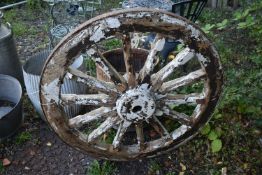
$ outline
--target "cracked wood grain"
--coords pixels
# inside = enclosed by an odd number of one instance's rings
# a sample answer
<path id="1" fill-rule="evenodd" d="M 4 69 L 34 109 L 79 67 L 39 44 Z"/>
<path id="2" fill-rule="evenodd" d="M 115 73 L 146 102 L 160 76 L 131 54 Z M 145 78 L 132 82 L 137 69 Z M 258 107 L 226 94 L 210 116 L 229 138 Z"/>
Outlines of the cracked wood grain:
<path id="1" fill-rule="evenodd" d="M 100 107 L 100 108 L 93 110 L 85 114 L 76 116 L 76 117 L 69 119 L 69 126 L 73 128 L 79 128 L 86 124 L 99 119 L 107 117 L 113 115 L 111 114 L 116 112 L 112 111 L 112 108 L 106 107 Z"/>
<path id="2" fill-rule="evenodd" d="M 186 104 L 190 104 L 194 105 L 199 104 L 204 104 L 205 102 L 205 96 L 204 98 L 203 94 L 199 93 L 193 93 L 191 94 L 167 94 L 163 100 L 162 98 L 162 102 L 166 104 L 172 105 L 173 104 L 177 105 Z"/>
<path id="3" fill-rule="evenodd" d="M 103 134 L 108 131 L 114 126 L 120 122 L 119 118 L 115 116 L 111 116 L 109 117 L 97 128 L 91 132 L 88 136 L 88 141 L 89 143 L 93 142 L 97 139 Z"/>
<path id="4" fill-rule="evenodd" d="M 162 85 L 159 91 L 163 93 L 169 92 L 183 86 L 190 85 L 197 82 L 206 75 L 205 71 L 201 69 L 198 70 L 193 72 L 192 72 L 182 77 L 166 82 Z"/>
<path id="5" fill-rule="evenodd" d="M 185 64 L 195 56 L 195 53 L 188 48 L 187 48 L 180 52 L 179 52 L 175 58 L 160 70 L 156 73 L 152 75 L 152 82 L 153 88 L 154 90 L 158 90 L 162 85 L 167 78 L 173 73 L 176 68 Z"/>
<path id="6" fill-rule="evenodd" d="M 124 58 L 126 70 L 127 75 L 128 83 L 129 88 L 132 88 L 136 86 L 136 77 L 133 65 L 132 66 L 131 57 L 132 52 L 131 45 L 131 39 L 129 34 L 125 34 L 127 35 L 124 35 L 122 41 L 123 39 L 123 47 L 124 45 L 123 52 Z"/>
<path id="7" fill-rule="evenodd" d="M 123 138 L 125 133 L 132 123 L 133 122 L 130 122 L 125 120 L 121 122 L 118 128 L 118 130 L 116 136 L 115 136 L 112 144 L 114 149 L 119 149 L 121 142 L 121 141 Z"/>
<path id="8" fill-rule="evenodd" d="M 150 76 L 153 71 L 156 61 L 157 63 L 158 56 L 157 58 L 157 53 L 163 50 L 165 43 L 165 38 L 164 38 L 159 35 L 157 35 L 155 39 L 153 45 L 152 43 L 151 49 L 145 63 L 143 67 L 139 73 L 139 78 L 138 78 L 140 83 L 150 83 L 144 81 L 149 79 L 146 77 L 150 77 Z"/>
<path id="9" fill-rule="evenodd" d="M 114 103 L 110 97 L 108 95 L 104 94 L 92 94 L 88 95 L 78 94 L 61 94 L 61 96 L 62 104 L 64 105 L 68 104 L 67 105 L 73 104 L 82 105 L 102 106 L 113 106 L 113 102 Z"/>
<path id="10" fill-rule="evenodd" d="M 97 79 L 82 72 L 78 70 L 71 67 L 69 67 L 68 72 L 70 73 L 77 78 L 76 81 L 79 82 L 86 84 L 86 85 L 94 90 L 95 90 L 108 94 L 114 95 L 118 95 L 119 93 L 114 84 L 109 82 L 105 82 Z"/>

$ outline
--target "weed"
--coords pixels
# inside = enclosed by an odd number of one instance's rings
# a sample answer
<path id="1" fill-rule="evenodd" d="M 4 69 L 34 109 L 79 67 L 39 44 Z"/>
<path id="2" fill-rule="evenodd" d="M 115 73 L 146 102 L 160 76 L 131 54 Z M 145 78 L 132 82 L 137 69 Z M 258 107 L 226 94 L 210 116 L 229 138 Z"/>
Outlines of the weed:
<path id="1" fill-rule="evenodd" d="M 17 23 L 12 23 L 12 25 L 13 33 L 17 36 L 22 36 L 26 34 L 28 30 L 28 27 L 22 22 L 15 22 Z"/>
<path id="2" fill-rule="evenodd" d="M 117 48 L 121 48 L 122 46 L 122 41 L 118 39 L 109 39 L 111 40 L 107 40 L 103 42 L 103 46 L 108 50 L 112 50 Z"/>
<path id="3" fill-rule="evenodd" d="M 169 172 L 165 175 L 175 175 L 177 174 L 173 172 Z"/>
<path id="4" fill-rule="evenodd" d="M 161 166 L 158 162 L 151 160 L 149 163 L 149 169 L 148 174 L 151 175 L 159 174 L 162 167 Z"/>
<path id="5" fill-rule="evenodd" d="M 96 160 L 95 161 L 94 160 L 88 169 L 86 174 L 89 175 L 111 175 L 115 174 L 117 169 L 114 164 L 108 161 L 104 161 L 102 165 Z"/>
<path id="6" fill-rule="evenodd" d="M 4 172 L 4 167 L 2 161 L 0 163 L 0 174 Z"/>
<path id="7" fill-rule="evenodd" d="M 92 76 L 96 76 L 96 65 L 94 61 L 89 57 L 84 56 L 84 59 L 87 70 L 87 73 Z"/>
<path id="8" fill-rule="evenodd" d="M 32 10 L 39 9 L 41 8 L 41 0 L 27 0 L 27 7 Z"/>
<path id="9" fill-rule="evenodd" d="M 29 131 L 25 131 L 23 132 L 16 137 L 15 142 L 17 145 L 20 145 L 31 139 L 32 137 L 31 133 L 27 132 Z"/>

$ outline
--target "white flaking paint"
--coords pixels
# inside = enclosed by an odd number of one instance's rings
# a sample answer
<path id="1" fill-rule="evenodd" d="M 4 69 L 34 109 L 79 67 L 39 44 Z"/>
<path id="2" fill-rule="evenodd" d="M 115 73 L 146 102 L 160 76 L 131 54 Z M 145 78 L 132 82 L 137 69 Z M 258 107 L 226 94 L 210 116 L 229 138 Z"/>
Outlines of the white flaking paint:
<path id="1" fill-rule="evenodd" d="M 91 57 L 96 53 L 95 49 L 91 48 L 87 50 L 86 53 L 87 55 Z"/>
<path id="2" fill-rule="evenodd" d="M 163 82 L 165 80 L 173 73 L 174 69 L 185 64 L 195 56 L 195 53 L 188 48 L 186 48 L 180 52 L 176 55 L 175 59 L 174 59 L 170 62 L 163 68 L 155 74 L 152 75 L 154 86 L 158 86 L 160 85 L 156 85 L 160 83 L 159 81 Z"/>
<path id="3" fill-rule="evenodd" d="M 103 38 L 105 38 L 105 34 L 103 30 L 104 29 L 102 25 L 98 26 L 96 26 L 96 27 L 93 34 L 90 38 L 89 40 L 91 41 L 98 42 Z"/>
<path id="4" fill-rule="evenodd" d="M 57 103 L 59 102 L 59 89 L 58 85 L 59 83 L 59 79 L 56 79 L 49 84 L 45 84 L 43 87 L 43 93 L 44 91 L 46 101 L 49 103 L 53 100 Z"/>
<path id="5" fill-rule="evenodd" d="M 79 115 L 73 118 L 69 119 L 69 126 L 74 128 L 76 127 L 78 128 L 84 125 L 85 124 L 86 124 L 95 120 L 97 120 L 103 117 L 109 117 L 104 115 L 108 113 L 111 111 L 111 108 L 106 107 L 102 107 L 97 109 L 96 109 L 87 113 L 83 115 Z"/>
<path id="6" fill-rule="evenodd" d="M 136 122 L 140 120 L 147 120 L 152 116 L 155 111 L 156 106 L 154 98 L 152 95 L 148 84 L 142 84 L 142 85 L 134 89 L 129 90 L 118 99 L 116 103 L 116 108 L 119 116 L 124 119 L 130 121 Z M 137 110 L 134 108 L 138 108 Z"/>
<path id="7" fill-rule="evenodd" d="M 201 34 L 200 31 L 193 26 L 184 21 L 180 20 L 181 19 L 176 19 L 165 14 L 161 16 L 161 19 L 166 22 L 169 23 L 182 26 L 186 28 L 186 30 L 191 31 L 191 37 L 193 37 L 197 39 L 197 40 L 201 40 L 199 38 Z"/>
<path id="8" fill-rule="evenodd" d="M 106 23 L 109 28 L 116 28 L 120 27 L 121 23 L 120 22 L 117 18 L 113 18 L 111 17 L 106 19 Z"/>
<path id="9" fill-rule="evenodd" d="M 210 61 L 206 58 L 200 53 L 197 53 L 196 55 L 199 61 L 202 65 L 206 67 Z"/>
<path id="10" fill-rule="evenodd" d="M 172 133 L 172 137 L 174 141 L 176 139 L 184 134 L 185 134 L 185 133 L 190 127 L 186 125 L 183 125 L 181 126 Z"/>
<path id="11" fill-rule="evenodd" d="M 166 92 L 171 91 L 183 86 L 191 84 L 197 81 L 201 78 L 206 74 L 204 70 L 200 69 L 199 70 L 192 72 L 184 76 L 167 82 L 163 83 L 162 88 L 161 86 L 160 92 Z"/>

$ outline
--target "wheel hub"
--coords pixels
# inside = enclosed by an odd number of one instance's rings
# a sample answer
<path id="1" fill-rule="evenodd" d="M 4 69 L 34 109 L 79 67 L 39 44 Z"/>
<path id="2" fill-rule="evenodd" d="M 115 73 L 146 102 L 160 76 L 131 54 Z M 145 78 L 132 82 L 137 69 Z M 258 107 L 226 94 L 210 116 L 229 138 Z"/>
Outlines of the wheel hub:
<path id="1" fill-rule="evenodd" d="M 147 84 L 143 84 L 143 85 L 137 87 L 133 89 L 127 91 L 117 100 L 116 105 L 118 115 L 123 119 L 131 122 L 136 123 L 140 121 L 148 121 L 152 116 L 155 111 L 156 106 L 154 97 Z"/>

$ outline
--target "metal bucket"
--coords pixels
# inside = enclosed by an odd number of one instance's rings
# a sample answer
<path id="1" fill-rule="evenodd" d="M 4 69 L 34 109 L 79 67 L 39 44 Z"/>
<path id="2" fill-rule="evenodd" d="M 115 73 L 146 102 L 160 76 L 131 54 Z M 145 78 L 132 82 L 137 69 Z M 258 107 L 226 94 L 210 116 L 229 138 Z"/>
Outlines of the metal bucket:
<path id="1" fill-rule="evenodd" d="M 0 11 L 0 74 L 4 74 L 9 75 L 18 79 L 23 86 L 23 77 L 21 65 L 17 54 L 16 47 L 13 37 L 13 35 L 10 24 L 4 25 L 1 23 L 1 19 L 3 16 L 3 15 Z"/>
<path id="2" fill-rule="evenodd" d="M 26 88 L 29 98 L 33 105 L 36 110 L 42 119 L 46 120 L 45 119 L 40 103 L 39 96 L 39 90 L 40 76 L 45 62 L 50 52 L 49 50 L 45 50 L 35 55 L 28 60 L 23 67 L 24 80 Z M 65 78 L 63 84 L 61 88 L 61 92 L 64 94 L 84 94 L 86 91 L 86 86 L 73 80 L 70 80 Z M 79 114 L 82 109 L 82 107 L 78 105 L 72 105 L 64 107 L 64 110 L 66 114 L 70 119 L 78 114 Z M 83 58 L 79 57 L 71 66 L 77 69 L 84 69 L 83 63 Z"/>
<path id="3" fill-rule="evenodd" d="M 22 109 L 22 99 L 21 101 L 22 95 L 22 89 L 20 84 L 18 80 L 8 75 L 6 75 L 0 74 L 0 85 L 1 83 L 0 90 L 0 142 L 6 138 L 14 134 L 21 124 L 23 120 Z"/>
<path id="4" fill-rule="evenodd" d="M 116 50 L 111 50 L 103 53 L 103 55 L 112 65 L 115 69 L 123 75 L 124 75 L 126 71 L 125 66 L 123 51 L 122 49 L 114 49 Z M 143 67 L 146 60 L 147 59 L 148 51 L 143 49 L 132 49 L 132 54 L 130 59 L 136 73 L 140 73 L 139 72 L 142 68 Z M 102 68 L 98 65 L 96 67 L 97 78 L 101 80 L 108 81 L 110 81 L 110 79 L 104 72 Z"/>

